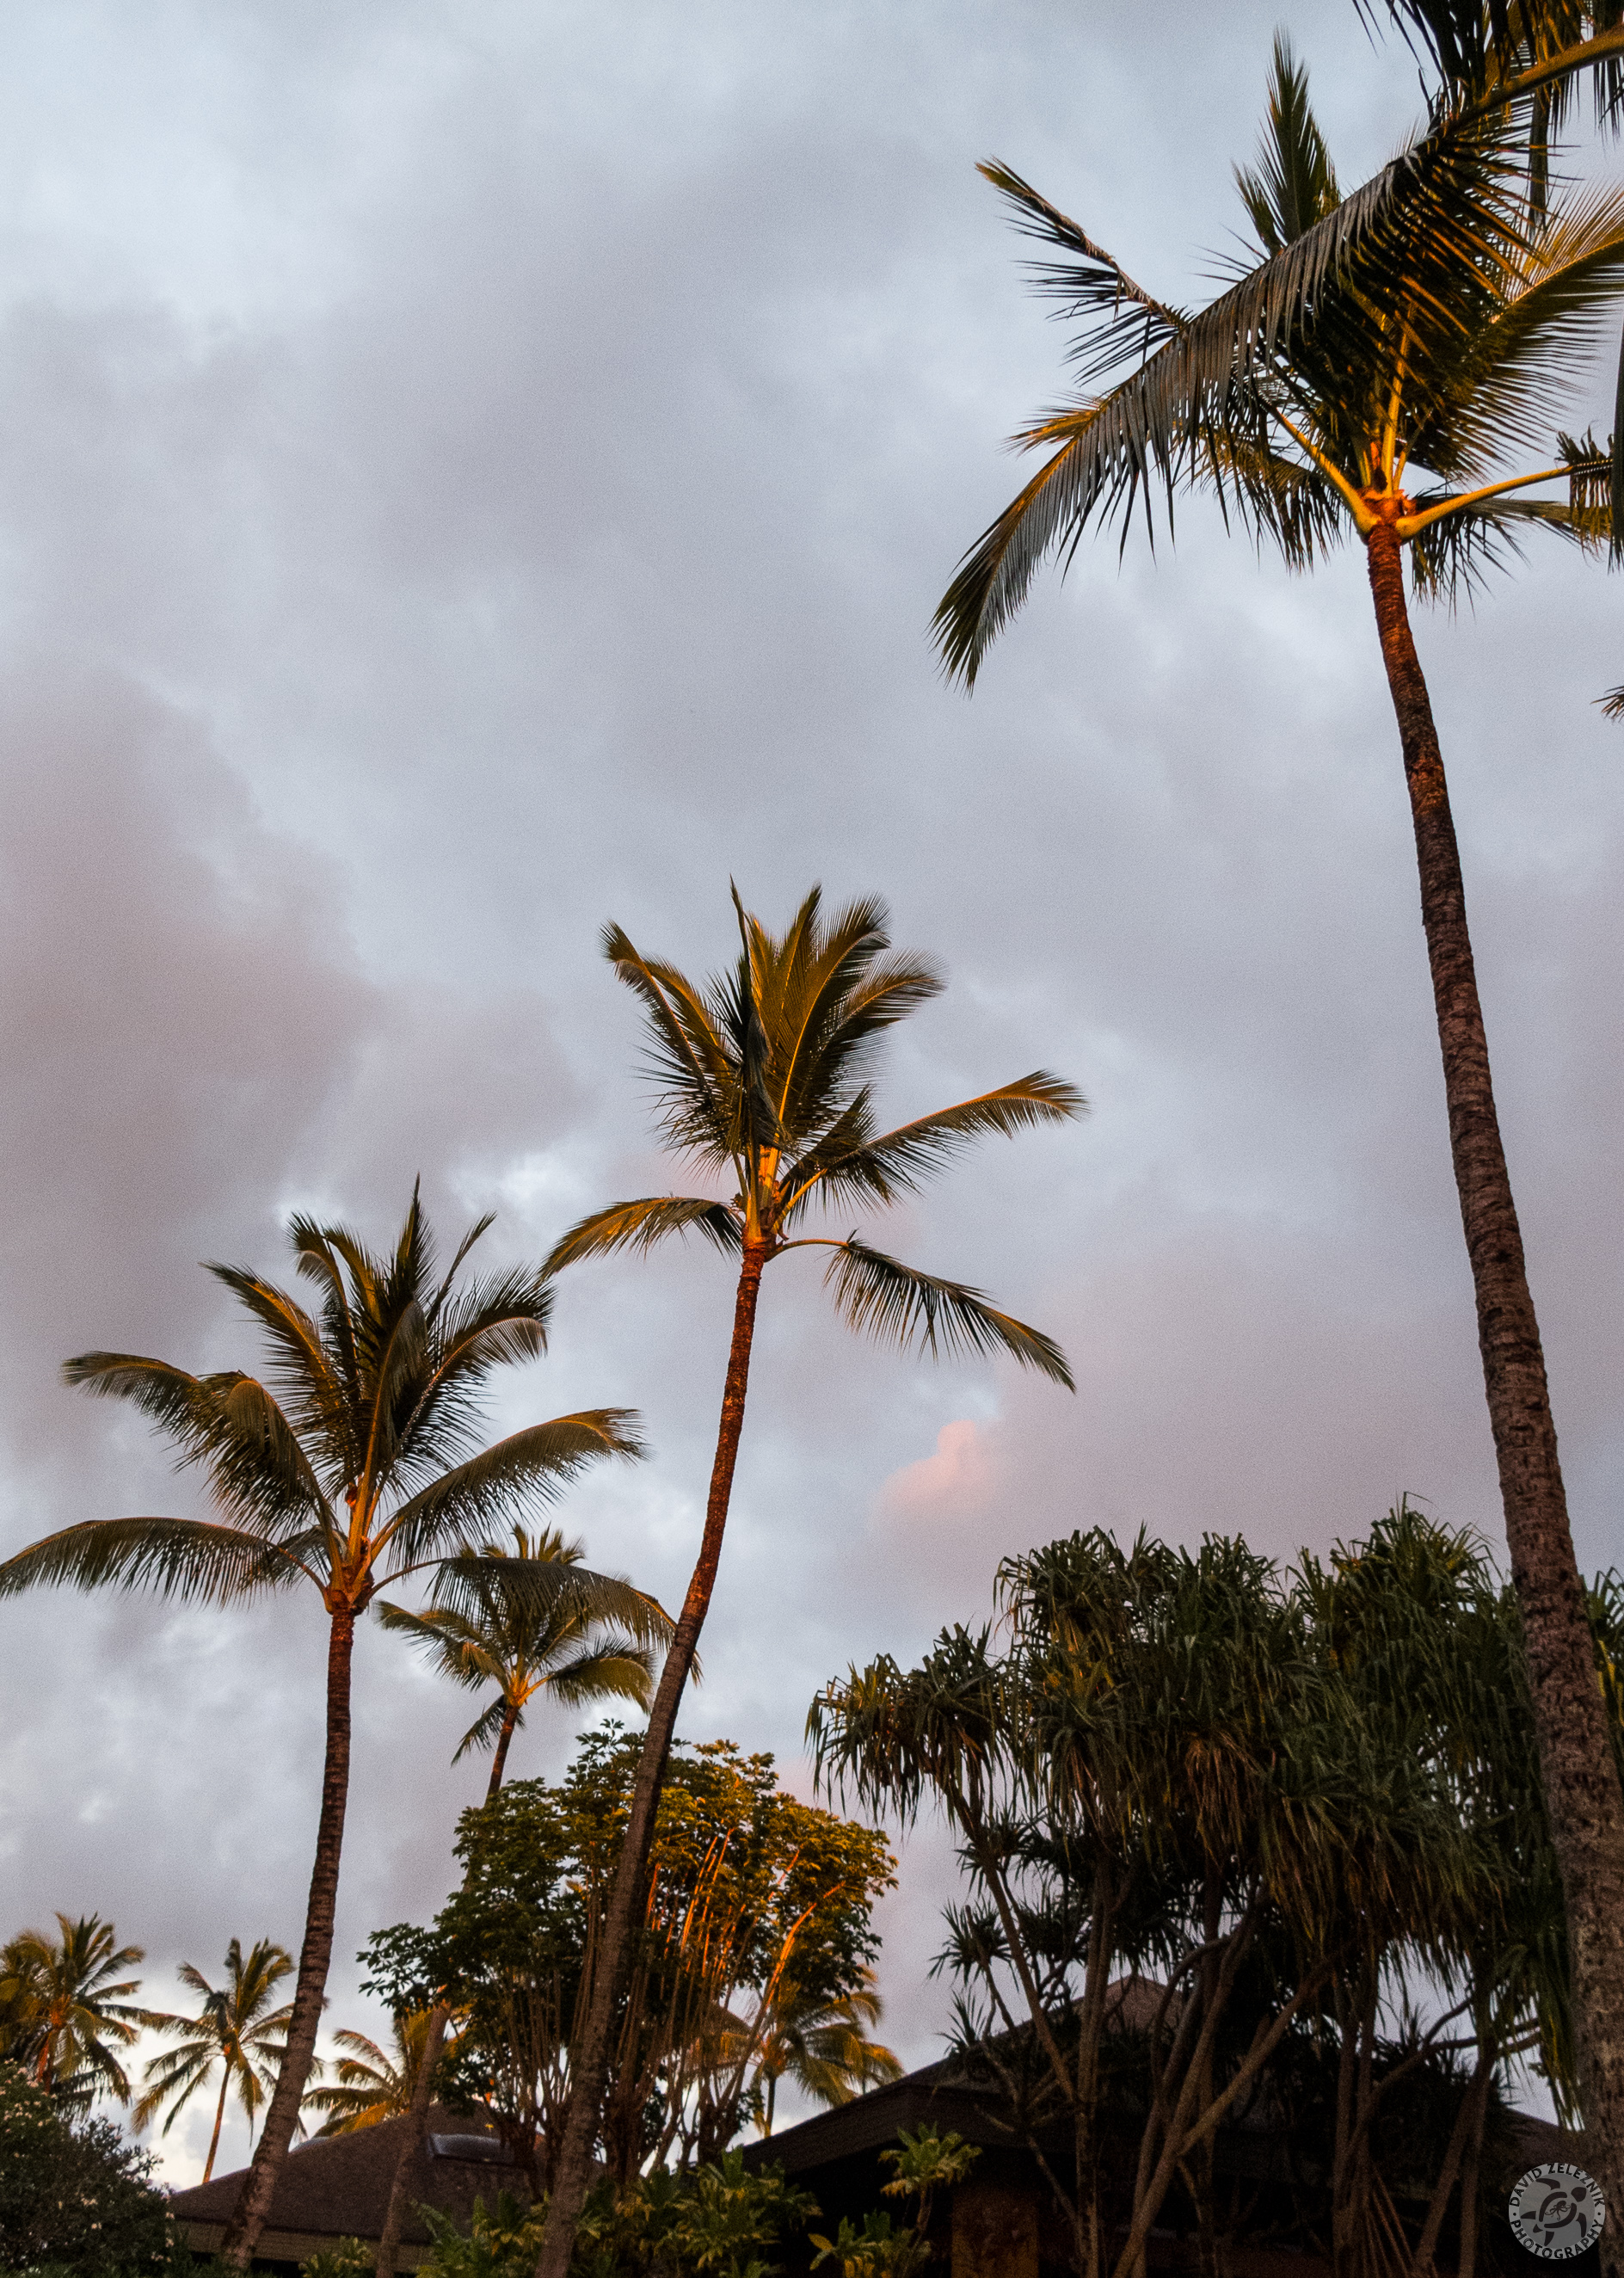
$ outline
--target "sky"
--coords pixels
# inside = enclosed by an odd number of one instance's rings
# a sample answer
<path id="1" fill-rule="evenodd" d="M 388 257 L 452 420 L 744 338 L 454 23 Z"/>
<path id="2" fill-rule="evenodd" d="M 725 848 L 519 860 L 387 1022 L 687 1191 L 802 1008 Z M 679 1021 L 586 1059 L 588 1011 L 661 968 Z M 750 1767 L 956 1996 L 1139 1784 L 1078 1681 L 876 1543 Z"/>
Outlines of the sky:
<path id="1" fill-rule="evenodd" d="M 59 1362 L 90 1347 L 154 1352 L 194 1369 L 255 1365 L 255 1347 L 200 1259 L 287 1273 L 285 1222 L 304 1208 L 390 1239 L 416 1178 L 446 1242 L 490 1209 L 489 1261 L 536 1260 L 587 1209 L 685 1181 L 656 1150 L 634 1008 L 599 953 L 603 922 L 700 973 L 733 952 L 728 884 L 778 926 L 810 886 L 887 898 L 897 942 L 940 959 L 949 986 L 893 1041 L 882 1094 L 896 1120 L 1045 1066 L 1081 1085 L 1086 1121 L 974 1152 L 875 1238 L 979 1286 L 1064 1343 L 1076 1396 L 999 1363 L 929 1364 L 855 1342 L 800 1259 L 768 1277 L 729 1537 L 684 1733 L 773 1749 L 801 1793 L 805 1707 L 827 1677 L 987 1612 L 999 1558 L 1079 1527 L 1237 1533 L 1282 1560 L 1360 1532 L 1403 1492 L 1501 1542 L 1395 730 L 1357 556 L 1296 580 L 1194 506 L 1170 546 L 1085 544 L 1065 580 L 1048 573 L 968 699 L 938 675 L 926 628 L 957 559 L 1024 478 L 1000 440 L 1061 388 L 1063 336 L 1030 296 L 980 157 L 1014 164 L 1166 299 L 1200 302 L 1243 221 L 1230 166 L 1251 157 L 1278 5 L 1027 1 L 565 3 L 24 0 L 0 20 L 0 1029 L 5 1211 L 0 1223 L 0 1548 L 91 1517 L 203 1508 L 136 1417 L 62 1387 Z M 1502 1117 L 1544 1334 L 1581 1563 L 1620 1558 L 1620 897 L 1624 753 L 1593 699 L 1620 677 L 1614 592 L 1553 541 L 1460 615 L 1417 619 L 1454 795 Z M 229 1611 L 54 1593 L 0 1604 L 0 1930 L 96 1910 L 146 1951 L 143 1999 L 169 2007 L 183 1959 L 216 1976 L 230 1938 L 298 1943 L 319 1783 L 324 1623 L 315 1598 Z M 730 1316 L 727 1266 L 698 1247 L 574 1269 L 559 1288 L 550 1356 L 499 1384 L 491 1431 L 589 1405 L 638 1408 L 652 1456 L 590 1479 L 556 1513 L 602 1564 L 675 1601 L 698 1542 Z M 469 1709 L 374 1625 L 356 1652 L 356 1747 L 329 2022 L 379 2030 L 351 1957 L 373 1927 L 432 1913 L 453 1881 L 452 1829 L 484 1774 L 448 1762 Z M 1414 62 L 1367 40 L 1350 0 L 1298 0 L 1285 11 L 1345 184 L 1368 176 L 1414 121 Z M 939 2053 L 949 1999 L 928 1972 L 952 1861 L 925 1825 L 881 1913 L 886 2037 L 911 2064 Z M 556 1771 L 574 1731 L 565 1713 L 535 1717 L 510 1770 Z M 199 2174 L 207 2114 L 161 2146 L 174 2181 Z M 1611 401 L 1604 378 L 1575 371 L 1577 419 Z"/>

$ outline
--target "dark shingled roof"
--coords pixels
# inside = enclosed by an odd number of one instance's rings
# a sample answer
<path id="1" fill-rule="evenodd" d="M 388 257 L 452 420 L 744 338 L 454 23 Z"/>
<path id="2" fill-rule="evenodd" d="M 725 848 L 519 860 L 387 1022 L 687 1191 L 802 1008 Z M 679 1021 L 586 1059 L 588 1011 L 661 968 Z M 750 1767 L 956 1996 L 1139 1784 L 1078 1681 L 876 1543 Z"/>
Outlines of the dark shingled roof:
<path id="1" fill-rule="evenodd" d="M 407 2121 L 395 2118 L 346 2136 L 315 2139 L 293 2150 L 286 2161 L 255 2256 L 260 2262 L 295 2262 L 347 2236 L 374 2242 L 380 2235 Z M 416 2207 L 421 2202 L 449 2215 L 466 2229 L 476 2198 L 492 2205 L 500 2189 L 528 2198 L 528 2182 L 508 2160 L 493 2126 L 482 2117 L 452 2114 L 436 2106 L 430 2114 L 429 2142 L 413 2179 L 398 2267 L 408 2270 L 427 2258 L 430 2234 Z M 213 2252 L 220 2243 L 244 2178 L 242 2170 L 173 2195 L 169 2204 L 194 2251 Z"/>

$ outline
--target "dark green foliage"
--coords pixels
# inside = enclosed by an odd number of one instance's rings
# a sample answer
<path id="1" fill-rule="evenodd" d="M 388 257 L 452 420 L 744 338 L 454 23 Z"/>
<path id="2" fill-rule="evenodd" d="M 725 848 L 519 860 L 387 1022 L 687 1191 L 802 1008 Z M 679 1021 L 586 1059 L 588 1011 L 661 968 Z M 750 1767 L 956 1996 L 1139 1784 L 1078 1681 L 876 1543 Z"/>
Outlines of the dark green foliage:
<path id="1" fill-rule="evenodd" d="M 0 2063 L 0 2271 L 71 2273 L 76 2278 L 164 2278 L 189 2266 L 190 2259 L 175 2236 L 164 2197 L 149 2182 L 153 2160 L 126 2143 L 114 2124 L 96 2119 L 69 2124 L 58 2105 L 12 2065 Z"/>
<path id="2" fill-rule="evenodd" d="M 574 2278 L 633 2278 L 639 2273 L 671 2273 L 674 2278 L 764 2278 L 778 2266 L 769 2259 L 784 2240 L 801 2232 L 819 2211 L 812 2197 L 788 2184 L 776 2167 L 755 2175 L 745 2171 L 741 2152 L 729 2152 L 718 2161 L 677 2175 L 661 2168 L 619 2190 L 606 2182 L 590 2198 L 577 2233 Z"/>
<path id="3" fill-rule="evenodd" d="M 605 2118 L 605 2148 L 614 2173 L 627 2177 L 651 2155 L 705 2160 L 719 2152 L 755 2110 L 772 2022 L 771 1995 L 792 1963 L 796 1990 L 810 2003 L 862 1994 L 878 1945 L 869 1920 L 874 1898 L 892 1882 L 893 1861 L 875 1831 L 802 1803 L 778 1788 L 772 1758 L 719 1742 L 675 1748 L 656 1824 L 650 1908 L 621 2010 L 616 2078 Z M 569 2086 L 570 2045 L 578 2029 L 583 1976 L 618 1857 L 642 1737 L 612 1724 L 587 1737 L 561 1783 L 515 1782 L 462 1819 L 457 1845 L 466 1878 L 429 1930 L 401 1924 L 374 1935 L 364 1953 L 369 1985 L 399 2009 L 421 2007 L 442 1986 L 467 2015 L 447 2093 L 489 2103 L 522 2159 L 545 2154 Z"/>

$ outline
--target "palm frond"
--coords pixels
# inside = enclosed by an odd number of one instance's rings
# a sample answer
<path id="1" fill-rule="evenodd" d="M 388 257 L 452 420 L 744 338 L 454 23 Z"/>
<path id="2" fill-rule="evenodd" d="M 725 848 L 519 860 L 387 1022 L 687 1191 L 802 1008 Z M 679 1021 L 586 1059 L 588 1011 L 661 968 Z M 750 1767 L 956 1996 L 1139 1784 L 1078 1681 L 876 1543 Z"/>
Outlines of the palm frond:
<path id="1" fill-rule="evenodd" d="M 582 1565 L 496 1556 L 488 1549 L 446 1558 L 436 1566 L 434 1617 L 444 1615 L 487 1638 L 499 1625 L 515 1632 L 557 1624 L 578 1629 L 614 1622 L 641 1647 L 668 1646 L 675 1624 L 660 1603 L 621 1577 L 601 1573 Z"/>
<path id="2" fill-rule="evenodd" d="M 1009 1135 L 1048 1122 L 1060 1122 L 1085 1113 L 1087 1104 L 1079 1091 L 1065 1081 L 1041 1070 L 996 1089 L 925 1117 L 843 1151 L 837 1150 L 835 1135 L 784 1180 L 791 1194 L 810 1193 L 814 1181 L 821 1182 L 831 1200 L 846 1189 L 888 1202 L 897 1193 L 915 1191 L 925 1177 L 941 1168 L 958 1150 L 987 1135 Z"/>
<path id="3" fill-rule="evenodd" d="M 628 1248 L 644 1253 L 667 1236 L 697 1229 L 723 1252 L 737 1252 L 742 1239 L 737 1218 L 727 1205 L 713 1200 L 669 1196 L 641 1198 L 614 1205 L 584 1218 L 563 1235 L 549 1255 L 544 1270 L 553 1274 L 584 1258 Z"/>
<path id="4" fill-rule="evenodd" d="M 551 1670 L 546 1680 L 546 1690 L 551 1696 L 568 1707 L 584 1707 L 606 1698 L 619 1698 L 646 1711 L 653 1696 L 653 1656 L 647 1647 L 629 1638 L 611 1637 Z"/>
<path id="5" fill-rule="evenodd" d="M 483 1753 L 494 1748 L 510 1705 L 499 1693 L 463 1735 L 452 1758 L 454 1764 L 470 1754 Z M 522 1727 L 523 1715 L 521 1708 L 515 1716 L 515 1730 Z"/>
<path id="6" fill-rule="evenodd" d="M 839 1310 L 853 1329 L 905 1349 L 914 1342 L 932 1352 L 980 1354 L 1000 1350 L 1071 1390 L 1075 1386 L 1061 1349 L 1048 1336 L 995 1309 L 980 1290 L 914 1270 L 852 1238 L 835 1245 L 825 1277 Z"/>
<path id="7" fill-rule="evenodd" d="M 450 1540 L 465 1540 L 479 1530 L 522 1515 L 537 1503 L 552 1500 L 590 1463 L 613 1456 L 634 1461 L 644 1454 L 635 1410 L 607 1409 L 562 1417 L 522 1429 L 439 1475 L 393 1514 L 379 1536 L 391 1543 L 393 1571 L 398 1572 L 435 1554 Z"/>
<path id="8" fill-rule="evenodd" d="M 177 1518 L 133 1517 L 117 1520 L 85 1522 L 35 1542 L 0 1564 L 0 1596 L 11 1596 L 34 1586 L 70 1586 L 87 1589 L 103 1586 L 151 1588 L 166 1596 L 217 1601 L 240 1599 L 293 1584 L 304 1574 L 294 1550 L 242 1530 Z"/>

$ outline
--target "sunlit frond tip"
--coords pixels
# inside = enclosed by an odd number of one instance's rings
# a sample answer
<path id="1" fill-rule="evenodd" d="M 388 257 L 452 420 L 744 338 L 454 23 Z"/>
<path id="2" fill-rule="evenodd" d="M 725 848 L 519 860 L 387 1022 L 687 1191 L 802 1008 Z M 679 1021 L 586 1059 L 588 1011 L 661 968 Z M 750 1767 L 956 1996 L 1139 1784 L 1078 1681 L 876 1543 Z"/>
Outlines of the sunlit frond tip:
<path id="1" fill-rule="evenodd" d="M 825 1276 L 837 1306 L 852 1329 L 904 1348 L 915 1343 L 933 1353 L 978 1354 L 1001 1351 L 1073 1391 L 1076 1387 L 1060 1347 L 1046 1334 L 994 1308 L 979 1290 L 912 1269 L 852 1238 L 835 1246 Z"/>

